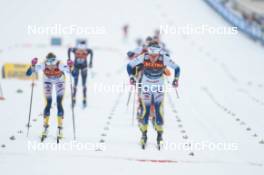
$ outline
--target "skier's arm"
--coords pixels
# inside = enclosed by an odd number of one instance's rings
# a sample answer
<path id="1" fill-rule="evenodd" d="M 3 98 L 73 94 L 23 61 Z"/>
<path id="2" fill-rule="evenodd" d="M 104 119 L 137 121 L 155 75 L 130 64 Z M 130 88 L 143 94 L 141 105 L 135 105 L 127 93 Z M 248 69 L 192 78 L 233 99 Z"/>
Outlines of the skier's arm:
<path id="1" fill-rule="evenodd" d="M 131 61 L 127 64 L 127 71 L 130 77 L 133 73 L 133 68 L 134 68 L 138 65 L 143 63 L 144 59 L 144 55 L 141 55 L 137 57 L 133 60 Z"/>
<path id="2" fill-rule="evenodd" d="M 39 65 L 30 66 L 26 72 L 26 75 L 29 76 L 30 76 L 34 73 L 36 73 L 42 70 L 43 70 L 43 65 L 41 64 Z"/>
<path id="3" fill-rule="evenodd" d="M 90 55 L 90 60 L 89 65 L 90 69 L 93 65 L 93 50 L 91 49 L 87 49 L 87 51 Z"/>
<path id="4" fill-rule="evenodd" d="M 73 48 L 69 48 L 68 51 L 68 59 L 71 59 L 71 53 L 73 50 Z"/>
<path id="5" fill-rule="evenodd" d="M 174 69 L 174 78 L 178 80 L 180 75 L 180 67 L 175 63 L 174 62 L 170 57 L 166 56 L 164 56 L 164 65 L 169 67 L 173 69 Z"/>
<path id="6" fill-rule="evenodd" d="M 137 57 L 142 54 L 146 52 L 146 48 L 142 47 L 139 47 L 133 50 L 134 51 L 129 51 L 127 52 L 127 56 L 131 59 L 135 57 Z"/>

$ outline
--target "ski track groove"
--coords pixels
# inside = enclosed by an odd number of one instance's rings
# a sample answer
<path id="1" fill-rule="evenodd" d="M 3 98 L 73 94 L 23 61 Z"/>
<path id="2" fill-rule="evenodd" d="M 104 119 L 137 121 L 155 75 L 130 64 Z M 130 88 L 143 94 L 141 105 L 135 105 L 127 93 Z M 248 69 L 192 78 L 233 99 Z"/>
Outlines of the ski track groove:
<path id="1" fill-rule="evenodd" d="M 240 126 L 245 126 L 246 130 L 251 132 L 247 132 L 252 134 L 250 135 L 256 138 L 260 137 L 259 136 L 259 134 L 255 133 L 253 128 L 247 125 L 247 122 L 241 120 L 237 114 L 230 109 L 228 108 L 224 105 L 219 102 L 210 91 L 207 87 L 202 87 L 202 89 L 201 89 L 210 99 L 215 105 L 229 116 L 233 118 L 233 120 L 234 120 L 238 123 L 239 123 Z M 262 140 L 259 140 L 258 143 L 261 144 Z M 253 135 L 252 133 L 253 131 Z"/>

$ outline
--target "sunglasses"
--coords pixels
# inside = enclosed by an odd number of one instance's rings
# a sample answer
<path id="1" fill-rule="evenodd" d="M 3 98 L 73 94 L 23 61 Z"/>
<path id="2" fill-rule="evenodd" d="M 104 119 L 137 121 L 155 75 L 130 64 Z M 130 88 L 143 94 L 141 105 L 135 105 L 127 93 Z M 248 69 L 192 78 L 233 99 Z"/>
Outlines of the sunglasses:
<path id="1" fill-rule="evenodd" d="M 55 59 L 50 60 L 46 61 L 46 65 L 51 66 L 57 65 L 56 64 L 56 63 Z"/>

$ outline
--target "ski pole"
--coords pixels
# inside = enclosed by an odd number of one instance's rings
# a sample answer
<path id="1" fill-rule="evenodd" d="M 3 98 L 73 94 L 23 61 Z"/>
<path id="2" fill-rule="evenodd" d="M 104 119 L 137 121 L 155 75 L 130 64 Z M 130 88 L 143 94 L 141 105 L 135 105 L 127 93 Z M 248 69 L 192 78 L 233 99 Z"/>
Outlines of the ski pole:
<path id="1" fill-rule="evenodd" d="M 31 115 L 33 100 L 33 96 L 35 83 L 34 82 L 34 78 L 33 78 L 31 86 L 31 90 L 30 103 L 29 110 L 28 121 L 26 127 L 27 125 L 27 138 L 29 134 L 29 130 L 31 126 L 30 125 Z"/>
<path id="2" fill-rule="evenodd" d="M 131 86 L 128 97 L 127 103 L 126 104 L 128 108 L 129 104 L 132 92 L 133 86 Z"/>
<path id="3" fill-rule="evenodd" d="M 4 100 L 5 99 L 3 95 L 3 92 L 2 87 L 0 82 L 0 100 Z"/>
<path id="4" fill-rule="evenodd" d="M 74 140 L 76 140 L 76 131 L 75 120 L 75 116 L 73 104 L 73 89 L 72 80 L 72 76 L 70 73 L 70 83 L 71 97 L 71 104 L 72 114 L 73 128 L 73 132 Z"/>
<path id="5" fill-rule="evenodd" d="M 180 98 L 176 87 L 175 89 L 176 95 L 178 99 Z"/>
<path id="6" fill-rule="evenodd" d="M 132 126 L 134 126 L 135 110 L 136 100 L 136 94 L 137 96 L 136 90 L 136 86 L 134 86 L 134 96 L 133 103 L 133 107 L 132 111 L 133 109 L 132 114 Z"/>
<path id="7" fill-rule="evenodd" d="M 178 99 L 180 98 L 179 95 L 177 88 L 175 88 L 176 95 Z M 170 84 L 171 84 L 171 83 L 167 77 L 166 76 L 167 83 Z"/>

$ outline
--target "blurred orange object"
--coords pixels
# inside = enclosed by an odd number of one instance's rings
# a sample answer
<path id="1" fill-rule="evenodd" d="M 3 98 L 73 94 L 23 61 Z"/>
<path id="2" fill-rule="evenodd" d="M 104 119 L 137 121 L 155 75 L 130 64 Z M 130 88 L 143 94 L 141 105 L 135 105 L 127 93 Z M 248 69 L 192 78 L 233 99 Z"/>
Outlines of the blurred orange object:
<path id="1" fill-rule="evenodd" d="M 164 71 L 165 76 L 170 76 L 171 74 L 171 72 L 167 67 Z"/>

